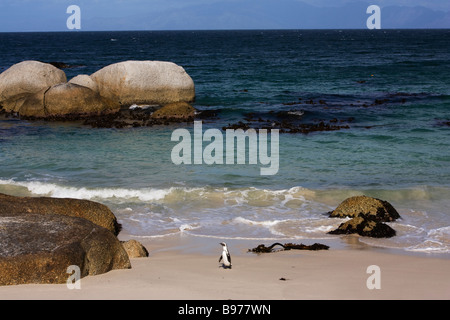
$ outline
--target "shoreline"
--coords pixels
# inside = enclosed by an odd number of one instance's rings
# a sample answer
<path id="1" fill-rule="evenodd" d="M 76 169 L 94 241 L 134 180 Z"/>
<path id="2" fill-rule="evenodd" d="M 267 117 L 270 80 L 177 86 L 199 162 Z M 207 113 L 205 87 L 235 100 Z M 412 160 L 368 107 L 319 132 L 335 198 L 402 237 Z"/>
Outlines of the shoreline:
<path id="1" fill-rule="evenodd" d="M 450 253 L 417 251 L 407 250 L 403 248 L 399 248 L 378 246 L 370 245 L 359 240 L 364 237 L 354 234 L 342 235 L 329 239 L 318 239 L 274 238 L 228 238 L 215 236 L 201 235 L 197 235 L 183 231 L 166 235 L 152 236 L 139 236 L 131 235 L 122 231 L 118 236 L 118 240 L 125 241 L 133 239 L 138 241 L 145 246 L 153 249 L 152 252 L 155 253 L 162 251 L 184 252 L 192 254 L 209 255 L 220 255 L 220 242 L 226 242 L 234 255 L 239 255 L 244 256 L 254 254 L 248 250 L 262 244 L 267 246 L 276 243 L 286 243 L 288 242 L 309 245 L 316 243 L 324 244 L 329 246 L 329 251 L 368 251 L 386 254 L 417 257 L 418 258 L 445 259 L 450 260 Z M 292 250 L 295 252 L 305 252 L 309 250 Z"/>
<path id="2" fill-rule="evenodd" d="M 289 300 L 294 299 L 311 300 L 321 300 L 424 299 L 450 299 L 450 259 L 420 254 L 399 254 L 398 250 L 382 250 L 368 246 L 350 245 L 346 248 L 341 248 L 317 251 L 292 250 L 261 254 L 245 253 L 252 244 L 268 243 L 261 241 L 228 240 L 232 256 L 233 269 L 222 269 L 218 261 L 221 250 L 220 245 L 214 240 L 183 235 L 151 239 L 137 239 L 149 250 L 149 258 L 131 258 L 132 269 L 114 270 L 104 274 L 81 278 L 81 290 L 69 290 L 66 285 L 48 285 L 34 284 L 0 287 L 0 300 L 183 300 Z M 380 266 L 381 289 L 368 289 L 366 282 L 371 275 L 367 273 L 367 268 L 372 265 Z M 128 235 L 119 235 L 119 240 L 126 240 Z M 316 242 L 304 240 L 305 245 Z"/>

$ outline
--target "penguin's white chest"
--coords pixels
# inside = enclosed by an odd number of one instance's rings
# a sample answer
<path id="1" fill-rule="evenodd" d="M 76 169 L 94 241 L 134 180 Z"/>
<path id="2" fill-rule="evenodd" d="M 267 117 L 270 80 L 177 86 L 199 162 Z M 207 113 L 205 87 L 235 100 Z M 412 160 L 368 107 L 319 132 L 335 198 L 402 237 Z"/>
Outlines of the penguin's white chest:
<path id="1" fill-rule="evenodd" d="M 227 250 L 223 250 L 222 255 L 223 262 L 226 267 L 227 265 L 227 267 L 231 265 L 231 262 L 229 260 L 229 252 L 228 254 Z"/>

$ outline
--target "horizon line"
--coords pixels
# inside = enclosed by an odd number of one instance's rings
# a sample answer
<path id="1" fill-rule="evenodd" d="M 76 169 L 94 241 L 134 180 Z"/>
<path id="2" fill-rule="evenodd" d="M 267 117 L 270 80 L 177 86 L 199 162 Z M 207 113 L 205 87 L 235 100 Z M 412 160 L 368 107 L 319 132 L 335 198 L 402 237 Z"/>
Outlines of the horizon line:
<path id="1" fill-rule="evenodd" d="M 356 28 L 307 28 L 303 29 L 299 28 L 254 28 L 256 29 L 248 28 L 224 29 L 140 29 L 118 30 L 62 30 L 44 31 L 46 30 L 38 31 L 0 31 L 0 34 L 15 33 L 77 33 L 100 32 L 196 32 L 219 31 L 328 31 L 346 30 L 349 31 L 353 30 L 356 31 L 366 30 L 371 32 L 376 31 L 391 30 L 450 30 L 450 27 L 446 28 L 384 28 L 378 29 Z"/>

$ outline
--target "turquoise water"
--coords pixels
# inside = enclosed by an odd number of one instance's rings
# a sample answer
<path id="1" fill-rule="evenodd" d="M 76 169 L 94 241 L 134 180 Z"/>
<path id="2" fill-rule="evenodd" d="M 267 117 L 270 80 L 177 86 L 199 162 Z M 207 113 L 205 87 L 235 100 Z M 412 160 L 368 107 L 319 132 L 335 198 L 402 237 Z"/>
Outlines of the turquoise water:
<path id="1" fill-rule="evenodd" d="M 199 110 L 219 110 L 218 120 L 204 120 L 203 129 L 216 128 L 242 120 L 249 111 L 268 118 L 275 112 L 292 110 L 303 113 L 301 121 L 314 123 L 324 120 L 354 118 L 348 124 L 350 128 L 337 131 L 302 134 L 280 134 L 279 172 L 272 176 L 260 176 L 260 165 L 174 165 L 171 159 L 172 148 L 178 143 L 171 141 L 171 133 L 178 128 L 192 129 L 192 123 L 163 127 L 119 129 L 93 129 L 78 123 L 49 123 L 12 120 L 0 121 L 0 192 L 23 195 L 69 197 L 95 200 L 109 205 L 121 222 L 126 232 L 136 236 L 153 237 L 177 233 L 225 238 L 283 239 L 340 239 L 325 233 L 339 225 L 343 220 L 327 218 L 324 213 L 333 209 L 348 196 L 362 194 L 378 197 L 391 202 L 403 218 L 391 225 L 399 235 L 390 239 L 361 239 L 370 245 L 433 253 L 450 253 L 450 130 L 446 122 L 450 121 L 450 30 L 444 30 L 330 30 L 314 31 L 292 30 L 288 31 L 221 31 L 56 33 L 0 34 L 1 71 L 22 60 L 62 61 L 75 67 L 65 70 L 68 79 L 78 74 L 90 74 L 106 65 L 125 60 L 167 60 L 182 65 L 195 81 L 197 97 L 194 106 Z"/>

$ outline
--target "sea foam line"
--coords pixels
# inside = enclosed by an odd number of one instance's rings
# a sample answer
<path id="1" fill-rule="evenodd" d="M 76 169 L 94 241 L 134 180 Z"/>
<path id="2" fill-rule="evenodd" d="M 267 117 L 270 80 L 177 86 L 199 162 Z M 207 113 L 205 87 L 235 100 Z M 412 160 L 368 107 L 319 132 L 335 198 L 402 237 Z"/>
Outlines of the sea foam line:
<path id="1" fill-rule="evenodd" d="M 23 182 L 17 181 L 11 180 L 0 180 L 0 185 L 8 185 L 24 187 L 33 195 L 48 196 L 59 198 L 73 198 L 89 200 L 94 199 L 105 199 L 114 198 L 131 199 L 136 198 L 142 201 L 153 201 L 162 199 L 171 192 L 173 188 L 165 189 L 153 189 L 155 188 L 139 189 L 113 188 L 106 188 L 90 189 L 83 187 L 80 188 L 63 186 L 51 183 L 45 183 L 37 181 L 31 181 Z"/>
<path id="2" fill-rule="evenodd" d="M 122 199 L 126 200 L 135 199 L 142 201 L 154 201 L 163 200 L 167 197 L 173 195 L 177 196 L 173 200 L 177 201 L 191 194 L 197 198 L 206 199 L 217 194 L 222 194 L 224 201 L 234 200 L 239 204 L 245 203 L 254 197 L 254 192 L 259 193 L 255 196 L 261 200 L 268 200 L 277 201 L 277 197 L 284 196 L 283 203 L 294 198 L 304 201 L 303 194 L 309 190 L 299 187 L 295 187 L 288 189 L 277 190 L 259 189 L 254 187 L 232 190 L 225 188 L 195 187 L 190 188 L 186 187 L 172 187 L 163 189 L 153 188 L 132 189 L 124 188 L 93 188 L 64 186 L 52 183 L 37 181 L 16 181 L 12 179 L 0 179 L 0 185 L 25 188 L 31 195 L 44 196 L 48 196 L 58 198 L 73 198 L 89 200 L 96 199 Z"/>

